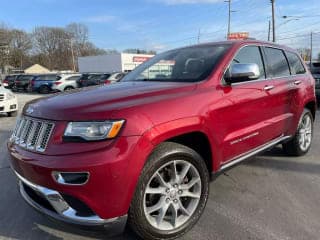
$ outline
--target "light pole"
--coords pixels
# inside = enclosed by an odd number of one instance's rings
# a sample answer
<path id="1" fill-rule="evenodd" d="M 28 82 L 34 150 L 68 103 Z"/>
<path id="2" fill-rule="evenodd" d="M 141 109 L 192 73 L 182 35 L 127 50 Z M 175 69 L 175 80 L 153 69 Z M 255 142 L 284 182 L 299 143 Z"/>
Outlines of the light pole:
<path id="1" fill-rule="evenodd" d="M 275 0 L 270 0 L 272 5 L 272 22 L 273 38 L 273 42 L 276 42 L 276 36 L 275 21 Z"/>
<path id="2" fill-rule="evenodd" d="M 224 2 L 228 3 L 228 25 L 227 36 L 227 40 L 231 32 L 231 13 L 236 12 L 237 11 L 233 11 L 232 12 L 231 7 L 232 0 L 225 0 Z"/>

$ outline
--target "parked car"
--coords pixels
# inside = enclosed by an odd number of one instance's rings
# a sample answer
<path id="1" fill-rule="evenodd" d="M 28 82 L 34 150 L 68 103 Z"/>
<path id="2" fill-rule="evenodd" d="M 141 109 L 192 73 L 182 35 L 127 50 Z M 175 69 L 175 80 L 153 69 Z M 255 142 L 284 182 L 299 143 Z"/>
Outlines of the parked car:
<path id="1" fill-rule="evenodd" d="M 319 105 L 320 101 L 320 73 L 314 73 L 312 74 L 314 78 L 316 83 L 315 86 L 316 95 L 318 102 Z"/>
<path id="2" fill-rule="evenodd" d="M 2 82 L 3 83 L 3 87 L 8 89 L 12 89 L 14 85 L 14 83 L 17 78 L 18 77 L 22 74 L 9 74 L 11 75 L 7 75 Z"/>
<path id="3" fill-rule="evenodd" d="M 52 90 L 55 91 L 61 91 L 59 92 L 68 91 L 77 88 L 77 86 L 78 86 L 76 81 L 81 77 L 81 74 L 66 74 L 68 75 L 63 74 L 65 75 L 60 75 L 61 78 L 54 82 L 52 86 Z"/>
<path id="4" fill-rule="evenodd" d="M 107 80 L 110 76 L 112 74 L 108 73 L 84 73 L 86 74 L 82 74 L 82 75 L 77 81 L 78 87 L 80 88 L 85 87 L 98 85 L 105 84 L 105 83 L 108 84 Z"/>
<path id="5" fill-rule="evenodd" d="M 112 73 L 105 81 L 105 84 L 109 84 L 118 82 L 127 74 L 120 72 L 114 72 L 116 73 Z"/>
<path id="6" fill-rule="evenodd" d="M 249 41 L 228 41 L 185 47 L 158 54 L 125 76 L 119 83 L 32 101 L 27 104 L 8 144 L 12 167 L 20 183 L 20 192 L 27 202 L 40 211 L 56 219 L 82 225 L 101 225 L 112 228 L 125 226 L 126 220 L 134 231 L 144 239 L 171 239 L 182 236 L 197 222 L 204 210 L 209 194 L 210 174 L 217 174 L 238 163 L 281 143 L 285 154 L 300 156 L 306 154 L 312 145 L 313 125 L 316 112 L 315 81 L 298 55 L 293 49 L 267 42 Z M 168 64 L 165 77 L 160 79 L 154 71 L 164 64 Z"/>
<path id="7" fill-rule="evenodd" d="M 30 81 L 29 90 L 32 92 L 36 92 L 44 94 L 49 93 L 52 91 L 52 87 L 55 81 L 59 80 L 61 78 L 59 75 L 55 74 L 42 74 L 44 75 L 39 75 L 35 78 Z"/>
<path id="8" fill-rule="evenodd" d="M 12 117 L 17 116 L 18 106 L 18 102 L 16 96 L 9 90 L 0 84 L 0 113 L 7 113 L 9 117 Z"/>
<path id="9" fill-rule="evenodd" d="M 21 90 L 26 91 L 28 91 L 28 88 L 31 82 L 36 78 L 37 78 L 37 75 L 32 75 L 26 74 L 24 75 L 20 75 L 15 79 L 14 84 L 12 90 L 15 91 Z"/>

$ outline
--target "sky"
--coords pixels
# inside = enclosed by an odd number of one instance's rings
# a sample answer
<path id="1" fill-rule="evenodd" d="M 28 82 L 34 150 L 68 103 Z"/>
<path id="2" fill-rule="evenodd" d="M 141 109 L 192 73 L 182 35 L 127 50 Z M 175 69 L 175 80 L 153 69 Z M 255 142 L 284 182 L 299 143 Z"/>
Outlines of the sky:
<path id="1" fill-rule="evenodd" d="M 203 42 L 222 40 L 226 37 L 228 17 L 228 4 L 222 0 L 20 0 L 16 1 L 0 0 L 0 21 L 10 27 L 17 28 L 30 32 L 37 26 L 52 26 L 63 27 L 72 22 L 83 23 L 89 27 L 89 40 L 101 48 L 123 50 L 129 48 L 141 48 L 160 52 L 172 48 Z M 276 16 L 277 38 L 279 43 L 289 45 L 296 48 L 310 46 L 310 31 L 319 32 L 314 35 L 314 47 L 320 50 L 320 4 L 320 0 L 275 0 L 276 6 Z M 270 0 L 232 0 L 231 32 L 245 31 L 250 33 L 250 37 L 267 41 L 268 35 L 268 23 L 271 18 L 271 7 Z M 285 19 L 281 17 L 285 15 L 292 16 Z"/>

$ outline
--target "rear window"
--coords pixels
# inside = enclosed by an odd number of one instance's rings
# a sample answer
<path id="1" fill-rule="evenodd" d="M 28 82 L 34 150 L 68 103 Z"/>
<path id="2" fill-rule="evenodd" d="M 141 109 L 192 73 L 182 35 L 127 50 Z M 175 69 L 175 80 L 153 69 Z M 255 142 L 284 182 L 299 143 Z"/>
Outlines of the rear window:
<path id="1" fill-rule="evenodd" d="M 291 73 L 291 74 L 295 75 L 298 74 L 302 74 L 306 73 L 306 71 L 300 59 L 297 55 L 297 54 L 290 52 L 286 52 L 287 57 L 290 65 Z"/>
<path id="2" fill-rule="evenodd" d="M 79 78 L 79 76 L 72 76 L 66 79 L 66 80 L 70 81 L 74 80 L 78 80 Z"/>
<path id="3" fill-rule="evenodd" d="M 9 81 L 11 81 L 15 80 L 16 76 L 11 76 L 13 75 L 9 76 L 6 76 L 5 79 Z"/>
<path id="4" fill-rule="evenodd" d="M 269 68 L 268 69 L 268 76 L 273 77 L 282 77 L 289 76 L 290 74 L 288 63 L 283 51 L 279 49 L 267 47 L 265 48 L 265 52 L 267 59 Z"/>
<path id="5" fill-rule="evenodd" d="M 45 75 L 45 76 L 44 80 L 53 81 L 57 80 L 57 75 Z M 60 76 L 59 80 L 61 78 Z"/>

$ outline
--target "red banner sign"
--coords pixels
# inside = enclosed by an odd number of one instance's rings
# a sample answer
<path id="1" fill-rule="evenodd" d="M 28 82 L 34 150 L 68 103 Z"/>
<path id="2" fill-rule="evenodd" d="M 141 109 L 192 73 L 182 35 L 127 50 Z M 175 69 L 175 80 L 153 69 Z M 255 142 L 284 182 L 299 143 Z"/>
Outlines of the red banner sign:
<path id="1" fill-rule="evenodd" d="M 134 57 L 133 58 L 133 62 L 141 62 L 139 63 L 144 62 L 150 59 L 151 57 L 136 56 Z"/>
<path id="2" fill-rule="evenodd" d="M 249 33 L 247 32 L 238 32 L 234 33 L 230 33 L 228 36 L 228 40 L 244 40 L 249 38 Z"/>

